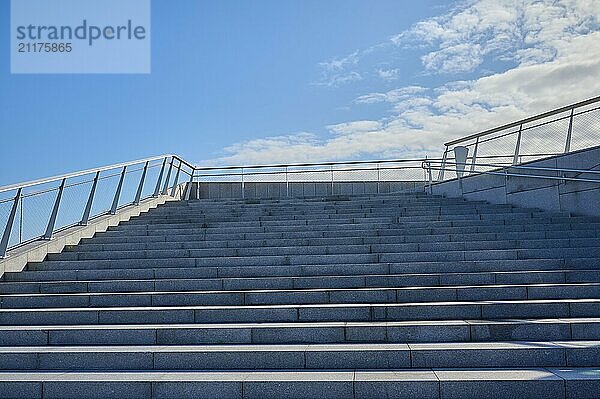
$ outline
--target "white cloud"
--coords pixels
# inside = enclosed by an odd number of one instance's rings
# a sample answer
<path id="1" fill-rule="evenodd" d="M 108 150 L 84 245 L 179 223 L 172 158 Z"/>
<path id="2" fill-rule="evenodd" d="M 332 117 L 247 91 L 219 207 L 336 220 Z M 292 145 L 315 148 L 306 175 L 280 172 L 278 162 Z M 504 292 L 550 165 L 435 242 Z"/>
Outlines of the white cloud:
<path id="1" fill-rule="evenodd" d="M 318 64 L 321 70 L 321 79 L 312 84 L 319 86 L 336 87 L 350 82 L 361 80 L 362 76 L 359 72 L 350 70 L 349 69 L 358 64 L 361 55 L 358 50 L 344 57 L 332 59 Z"/>
<path id="2" fill-rule="evenodd" d="M 356 51 L 346 56 L 341 58 L 337 58 L 327 61 L 319 63 L 319 66 L 326 71 L 335 72 L 339 72 L 345 70 L 349 66 L 356 65 L 359 60 L 359 52 L 357 49 Z"/>
<path id="3" fill-rule="evenodd" d="M 515 61 L 514 67 L 467 81 L 448 81 L 436 87 L 407 86 L 384 92 L 365 93 L 354 100 L 355 106 L 380 103 L 389 105 L 389 113 L 378 120 L 343 121 L 326 127 L 330 135 L 324 137 L 306 133 L 255 140 L 237 144 L 225 150 L 226 155 L 215 161 L 220 164 L 291 162 L 307 162 L 367 158 L 413 157 L 425 155 L 439 156 L 445 141 L 480 131 L 570 103 L 597 96 L 600 91 L 600 32 L 599 24 L 600 0 L 529 1 L 480 0 L 464 3 L 446 15 L 419 23 L 411 30 L 393 38 L 393 43 L 436 46 L 423 57 L 425 67 L 448 71 L 471 70 L 488 58 L 501 56 Z M 327 68 L 336 74 L 348 74 L 348 66 L 356 67 L 360 62 L 360 52 L 355 52 L 352 57 L 328 64 Z"/>
<path id="4" fill-rule="evenodd" d="M 400 75 L 400 70 L 396 68 L 397 69 L 381 69 L 377 70 L 377 75 L 382 79 L 386 81 L 394 81 L 399 79 Z"/>
<path id="5" fill-rule="evenodd" d="M 408 31 L 392 37 L 392 42 L 399 46 L 410 46 L 415 43 L 435 47 L 421 58 L 427 71 L 446 73 L 469 72 L 474 70 L 483 63 L 487 56 L 503 60 L 510 60 L 523 65 L 550 61 L 555 59 L 559 47 L 564 40 L 570 40 L 580 35 L 590 33 L 598 29 L 600 9 L 600 1 L 596 0 L 471 0 L 460 4 L 447 14 L 419 22 Z"/>
<path id="6" fill-rule="evenodd" d="M 365 120 L 361 121 L 356 121 L 327 126 L 327 129 L 331 131 L 332 133 L 340 135 L 345 135 L 359 133 L 363 133 L 380 130 L 382 124 L 378 121 L 374 121 Z"/>
<path id="7" fill-rule="evenodd" d="M 318 85 L 323 85 L 331 87 L 338 87 L 346 83 L 362 80 L 362 76 L 357 72 L 353 71 L 343 74 L 336 74 L 329 76 L 327 80 L 315 83 Z"/>
<path id="8" fill-rule="evenodd" d="M 423 87 L 419 86 L 408 86 L 389 91 L 384 93 L 371 93 L 363 95 L 355 99 L 355 103 L 360 104 L 371 104 L 384 102 L 393 103 L 406 99 L 416 94 L 425 92 L 427 89 Z"/>

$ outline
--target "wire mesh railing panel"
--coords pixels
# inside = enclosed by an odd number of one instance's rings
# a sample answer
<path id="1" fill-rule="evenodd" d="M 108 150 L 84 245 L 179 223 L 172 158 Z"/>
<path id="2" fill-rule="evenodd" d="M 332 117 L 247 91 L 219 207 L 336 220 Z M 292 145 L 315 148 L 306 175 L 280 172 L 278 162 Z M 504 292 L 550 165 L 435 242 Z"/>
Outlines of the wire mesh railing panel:
<path id="1" fill-rule="evenodd" d="M 55 230 L 59 229 L 79 223 L 82 218 L 92 185 L 91 181 L 85 182 L 70 186 L 65 187 L 60 204 L 55 226 Z"/>
<path id="2" fill-rule="evenodd" d="M 249 169 L 244 172 L 244 183 L 270 182 L 286 182 L 286 173 L 285 168 L 261 168 L 259 169 Z"/>
<path id="3" fill-rule="evenodd" d="M 341 182 L 345 181 L 349 182 L 370 181 L 378 181 L 379 174 L 378 173 L 376 164 L 364 164 L 366 165 L 354 166 L 346 166 L 342 165 L 338 167 L 334 167 L 332 170 L 333 174 L 333 180 L 336 182 Z"/>
<path id="4" fill-rule="evenodd" d="M 288 182 L 332 182 L 332 172 L 330 168 L 327 169 L 317 170 L 313 167 L 314 168 L 289 168 L 288 173 Z"/>
<path id="5" fill-rule="evenodd" d="M 157 181 L 159 177 L 162 165 L 162 162 L 155 162 L 150 164 L 148 168 L 144 186 L 142 192 L 141 198 L 143 199 L 149 197 L 153 195 L 155 190 Z M 134 186 L 137 188 L 137 185 Z"/>
<path id="6" fill-rule="evenodd" d="M 111 208 L 120 176 L 113 171 L 110 171 L 110 173 L 104 177 L 101 176 L 98 182 L 91 210 L 91 216 L 96 216 L 102 214 L 107 213 Z"/>
<path id="7" fill-rule="evenodd" d="M 523 130 L 519 153 L 533 154 L 537 153 L 542 154 L 559 154 L 564 152 L 567 135 L 569 127 L 569 118 L 564 118 L 559 120 L 555 120 L 545 124 L 539 124 L 533 127 L 529 128 Z M 542 158 L 543 156 L 538 157 Z"/>
<path id="8" fill-rule="evenodd" d="M 379 170 L 379 181 L 420 181 L 424 180 L 424 172 L 421 167 L 422 162 L 418 161 L 417 163 L 411 163 L 410 165 L 402 164 L 381 164 Z"/>
<path id="9" fill-rule="evenodd" d="M 477 157 L 495 156 L 502 154 L 514 154 L 517 142 L 518 134 L 518 130 L 511 129 L 513 130 L 503 132 L 491 138 L 482 139 L 477 145 Z M 475 154 L 475 146 L 472 146 L 469 150 L 468 156 L 471 157 Z"/>
<path id="10" fill-rule="evenodd" d="M 11 245 L 15 245 L 41 237 L 45 234 L 48 224 L 56 199 L 58 193 L 58 189 L 55 190 L 42 192 L 30 195 L 25 194 L 20 203 L 20 208 L 18 209 L 11 234 Z"/>
<path id="11" fill-rule="evenodd" d="M 127 171 L 124 177 L 122 189 L 119 200 L 119 205 L 117 206 L 122 206 L 126 204 L 130 204 L 134 202 L 139 184 L 143 171 L 143 167 L 133 167 Z M 147 184 L 147 180 L 144 186 L 144 188 Z"/>
<path id="12" fill-rule="evenodd" d="M 575 115 L 573 119 L 572 138 L 570 149 L 573 151 L 583 149 L 600 145 L 600 108 L 594 108 L 594 109 L 581 113 Z"/>
<path id="13" fill-rule="evenodd" d="M 241 169 L 239 170 L 228 170 L 224 172 L 216 171 L 201 171 L 199 175 L 196 175 L 195 181 L 204 182 L 236 183 L 241 183 L 243 179 Z M 187 174 L 183 174 L 184 178 L 183 181 L 189 180 L 189 176 Z"/>

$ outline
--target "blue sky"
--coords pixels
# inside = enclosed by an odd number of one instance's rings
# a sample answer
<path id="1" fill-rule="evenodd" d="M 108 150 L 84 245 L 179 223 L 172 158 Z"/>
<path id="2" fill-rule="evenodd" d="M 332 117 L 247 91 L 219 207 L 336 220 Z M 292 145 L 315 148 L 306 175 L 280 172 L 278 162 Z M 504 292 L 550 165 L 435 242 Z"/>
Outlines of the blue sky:
<path id="1" fill-rule="evenodd" d="M 443 140 L 599 94 L 600 39 L 598 26 L 600 7 L 598 0 L 532 1 L 477 0 L 456 2 L 434 0 L 411 2 L 392 0 L 273 0 L 251 1 L 152 0 L 152 73 L 148 75 L 10 75 L 9 1 L 0 1 L 0 132 L 0 185 L 169 152 L 201 164 L 233 164 L 403 157 L 439 152 Z"/>

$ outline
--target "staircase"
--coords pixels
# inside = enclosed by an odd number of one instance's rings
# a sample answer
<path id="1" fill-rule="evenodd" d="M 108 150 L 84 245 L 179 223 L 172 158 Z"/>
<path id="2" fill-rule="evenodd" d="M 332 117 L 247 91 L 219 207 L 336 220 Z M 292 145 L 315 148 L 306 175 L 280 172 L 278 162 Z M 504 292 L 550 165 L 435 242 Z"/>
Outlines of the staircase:
<path id="1" fill-rule="evenodd" d="M 0 398 L 531 398 L 600 398 L 600 219 L 416 194 L 269 201 L 209 200 L 170 202 L 39 263 L 30 263 L 24 272 L 5 274 L 0 284 Z"/>

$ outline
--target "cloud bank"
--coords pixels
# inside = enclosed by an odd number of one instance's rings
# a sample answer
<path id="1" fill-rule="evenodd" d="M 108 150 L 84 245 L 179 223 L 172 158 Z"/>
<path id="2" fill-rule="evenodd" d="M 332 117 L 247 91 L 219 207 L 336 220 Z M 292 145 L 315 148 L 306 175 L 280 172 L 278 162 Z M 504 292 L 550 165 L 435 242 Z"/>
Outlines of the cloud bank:
<path id="1" fill-rule="evenodd" d="M 421 48 L 422 73 L 444 77 L 446 82 L 435 87 L 409 85 L 382 92 L 364 93 L 353 100 L 352 107 L 364 107 L 379 103 L 387 106 L 388 112 L 377 120 L 344 121 L 325 127 L 327 134 L 324 138 L 314 133 L 300 133 L 248 141 L 225 148 L 223 156 L 210 162 L 220 164 L 245 164 L 295 162 L 309 162 L 369 158 L 417 157 L 426 154 L 438 156 L 445 141 L 598 95 L 600 90 L 600 0 L 475 0 L 461 3 L 443 15 L 416 23 L 413 27 L 369 48 L 321 63 L 322 79 L 318 84 L 333 87 L 359 80 L 366 74 L 377 76 L 388 83 L 396 81 L 400 74 L 398 69 L 361 70 L 362 60 L 374 52 L 384 55 L 407 48 Z M 470 72 L 475 78 L 459 80 L 456 75 Z M 488 63 L 499 68 L 494 72 L 484 69 Z"/>

